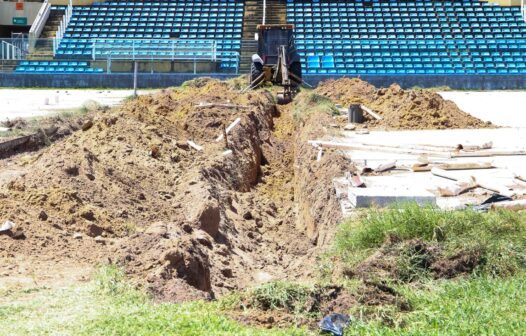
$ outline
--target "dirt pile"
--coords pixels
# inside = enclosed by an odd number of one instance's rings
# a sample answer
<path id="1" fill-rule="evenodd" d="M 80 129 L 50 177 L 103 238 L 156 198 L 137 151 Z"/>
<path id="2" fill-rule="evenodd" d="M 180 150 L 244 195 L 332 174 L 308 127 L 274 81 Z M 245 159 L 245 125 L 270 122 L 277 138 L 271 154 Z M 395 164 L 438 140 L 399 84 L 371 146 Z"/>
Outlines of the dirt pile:
<path id="1" fill-rule="evenodd" d="M 438 93 L 423 89 L 417 89 L 405 90 L 395 84 L 387 88 L 376 88 L 372 85 L 357 78 L 344 78 L 336 80 L 329 80 L 322 83 L 315 89 L 316 93 L 330 98 L 335 102 L 347 107 L 351 104 L 361 104 L 371 109 L 382 117 L 382 120 L 377 120 L 365 113 L 366 124 L 370 126 L 391 129 L 435 129 L 458 128 L 477 128 L 494 127 L 491 123 L 487 123 L 460 110 L 453 102 L 443 99 Z"/>
<path id="2" fill-rule="evenodd" d="M 302 216 L 297 216 L 294 197 L 297 182 L 294 177 L 295 140 L 285 120 L 288 116 L 276 110 L 273 97 L 264 91 L 241 94 L 223 82 L 201 78 L 176 89 L 172 89 L 128 101 L 119 109 L 97 113 L 81 130 L 41 151 L 26 165 L 23 175 L 0 187 L 0 219 L 14 221 L 27 238 L 15 241 L 4 235 L 0 235 L 0 257 L 8 259 L 18 254 L 52 260 L 69 259 L 92 264 L 108 262 L 121 264 L 138 284 L 147 287 L 158 299 L 176 301 L 210 297 L 257 283 L 307 274 L 313 270 L 304 266 L 314 260 L 315 253 L 300 224 Z M 228 135 L 228 149 L 223 140 L 216 141 L 224 129 L 239 117 L 240 121 Z M 301 203 L 305 212 L 314 197 Z M 275 131 L 274 120 L 285 125 Z M 204 149 L 195 149 L 193 142 Z"/>

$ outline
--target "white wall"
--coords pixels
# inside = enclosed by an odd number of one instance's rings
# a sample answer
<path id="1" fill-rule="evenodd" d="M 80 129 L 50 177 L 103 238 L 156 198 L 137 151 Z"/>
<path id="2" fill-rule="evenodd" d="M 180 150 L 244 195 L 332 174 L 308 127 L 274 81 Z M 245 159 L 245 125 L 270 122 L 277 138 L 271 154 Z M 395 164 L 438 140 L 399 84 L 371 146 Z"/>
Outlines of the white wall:
<path id="1" fill-rule="evenodd" d="M 27 17 L 27 23 L 30 27 L 37 15 L 42 4 L 41 2 L 24 2 L 24 10 L 16 11 L 16 2 L 10 2 L 0 1 L 0 25 L 12 25 L 12 17 Z"/>

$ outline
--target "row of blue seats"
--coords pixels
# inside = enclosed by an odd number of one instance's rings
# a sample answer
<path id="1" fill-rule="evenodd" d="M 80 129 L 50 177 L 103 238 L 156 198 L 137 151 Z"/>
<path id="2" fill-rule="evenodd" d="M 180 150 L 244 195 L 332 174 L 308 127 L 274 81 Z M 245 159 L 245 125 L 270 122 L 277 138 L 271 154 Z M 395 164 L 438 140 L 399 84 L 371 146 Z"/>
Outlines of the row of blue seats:
<path id="1" fill-rule="evenodd" d="M 416 74 L 427 75 L 435 74 L 446 75 L 473 75 L 488 74 L 492 75 L 497 74 L 526 74 L 526 68 L 519 68 L 515 69 L 442 69 L 394 69 L 386 70 L 364 69 L 308 69 L 303 73 L 310 74 L 335 74 L 352 76 L 361 75 L 412 75 Z"/>
<path id="2" fill-rule="evenodd" d="M 406 71 L 410 70 L 415 71 L 419 70 L 426 71 L 432 70 L 439 71 L 472 71 L 477 72 L 491 70 L 499 71 L 500 70 L 507 72 L 511 70 L 526 70 L 526 67 L 514 67 L 496 66 L 488 67 L 487 64 L 479 64 L 478 68 L 474 66 L 468 67 L 459 64 L 456 66 L 452 66 L 448 63 L 442 64 L 415 64 L 415 67 L 407 67 L 402 64 L 397 64 L 388 66 L 387 64 L 361 63 L 356 63 L 349 67 L 335 67 L 334 64 L 327 66 L 321 66 L 318 64 L 313 67 L 307 67 L 306 70 L 331 70 L 346 69 L 347 71 L 359 69 L 380 71 L 397 70 L 402 70 Z M 420 65 L 420 67 L 416 67 L 416 65 Z"/>
<path id="3" fill-rule="evenodd" d="M 426 5 L 430 5 L 430 1 L 404 1 L 404 2 L 397 0 L 354 0 L 348 3 L 349 5 L 360 6 L 369 6 L 372 4 L 376 6 L 380 5 L 388 7 L 388 6 L 411 7 Z M 314 6 L 331 7 L 337 7 L 342 1 L 307 0 L 308 1 L 287 0 L 287 6 L 306 7 Z M 453 1 L 437 1 L 433 2 L 433 5 L 447 7 L 466 7 L 470 6 L 475 7 L 479 7 L 485 5 L 479 1 L 473 0 L 457 0 Z"/>
<path id="4" fill-rule="evenodd" d="M 97 14 L 103 14 L 114 12 L 129 12 L 140 11 L 146 13 L 175 12 L 192 12 L 215 13 L 236 13 L 243 12 L 243 7 L 242 5 L 234 7 L 230 6 L 212 7 L 182 7 L 175 5 L 160 7 L 148 7 L 126 6 L 122 5 L 110 8 L 106 7 L 98 7 L 94 6 L 88 7 L 73 7 L 73 12 L 80 15 Z"/>
<path id="5" fill-rule="evenodd" d="M 401 52 L 417 52 L 421 53 L 426 52 L 430 53 L 435 52 L 441 52 L 446 53 L 452 51 L 468 51 L 472 52 L 493 51 L 507 51 L 509 52 L 526 50 L 526 45 L 511 45 L 506 48 L 501 48 L 497 50 L 490 48 L 486 45 L 477 46 L 474 50 L 470 50 L 470 48 L 461 47 L 457 47 L 449 49 L 444 46 L 440 47 L 436 46 L 398 46 L 394 45 L 392 46 L 384 45 L 386 46 L 372 45 L 352 45 L 345 47 L 338 48 L 338 47 L 318 45 L 310 45 L 297 45 L 297 49 L 301 51 L 310 51 L 315 52 L 319 51 L 346 52 L 371 51 L 381 51 L 392 52 L 396 51 Z"/>
<path id="6" fill-rule="evenodd" d="M 419 64 L 448 64 L 452 65 L 456 64 L 460 64 L 467 68 L 480 67 L 484 64 L 489 64 L 492 62 L 500 64 L 509 64 L 511 68 L 516 64 L 525 62 L 525 57 L 516 58 L 513 59 L 497 57 L 493 58 L 469 58 L 457 60 L 445 58 L 421 58 L 405 61 L 401 58 L 367 58 L 357 57 L 352 59 L 352 62 L 348 62 L 337 58 L 325 61 L 321 58 L 317 60 L 303 60 L 303 63 L 307 65 L 308 68 L 316 68 L 323 67 L 332 68 L 334 64 L 342 65 L 363 63 L 366 64 L 383 64 L 391 66 L 395 65 L 402 67 L 412 68 Z"/>
<path id="7" fill-rule="evenodd" d="M 153 50 L 157 49 L 170 48 L 173 46 L 180 49 L 195 49 L 211 47 L 212 43 L 212 40 L 202 40 L 201 43 L 198 39 L 192 43 L 179 43 L 184 40 L 166 40 L 166 42 L 175 42 L 173 43 L 162 43 L 150 42 L 147 40 L 133 40 L 136 47 L 144 46 Z M 94 44 L 99 44 L 132 45 L 128 40 L 113 39 L 111 40 L 102 40 L 98 39 L 90 40 L 85 40 L 87 39 L 77 41 L 70 39 L 61 41 L 59 48 L 76 49 L 86 49 L 92 48 Z M 216 45 L 218 50 L 229 49 L 237 49 L 241 47 L 241 41 L 215 40 Z M 159 40 L 151 40 L 155 42 Z"/>
<path id="8" fill-rule="evenodd" d="M 126 26 L 104 27 L 103 26 L 95 27 L 90 26 L 82 27 L 70 27 L 67 31 L 78 32 L 108 32 L 121 31 L 121 30 L 125 33 L 133 33 L 137 32 L 148 33 L 162 33 L 164 30 L 161 28 L 156 28 L 141 26 L 137 25 L 137 26 L 128 25 Z M 201 33 L 217 32 L 229 34 L 235 34 L 243 30 L 240 28 L 225 28 L 223 27 L 219 28 L 213 26 L 205 28 L 187 28 L 183 27 L 170 29 L 166 29 L 166 31 L 171 32 Z"/>
<path id="9" fill-rule="evenodd" d="M 446 62 L 466 64 L 469 63 L 496 62 L 509 62 L 513 64 L 517 62 L 523 62 L 525 57 L 510 58 L 500 57 L 466 57 L 462 58 L 456 57 L 449 57 L 446 55 L 443 57 L 416 57 L 412 58 L 406 57 L 352 57 L 353 63 L 396 63 L 401 64 L 422 63 L 437 63 Z M 347 63 L 345 58 L 341 57 L 336 57 L 332 55 L 323 55 L 321 56 L 310 56 L 302 57 L 302 61 L 309 64 L 312 63 L 340 63 L 344 64 Z"/>
<path id="10" fill-rule="evenodd" d="M 295 28 L 354 28 L 439 28 L 443 29 L 448 28 L 497 28 L 501 26 L 498 24 L 488 22 L 472 23 L 452 23 L 424 22 L 407 22 L 395 23 L 373 22 L 350 22 L 344 19 L 342 20 L 320 20 L 320 22 L 315 22 L 311 20 L 307 20 L 304 24 L 298 20 L 294 20 L 295 24 Z M 509 27 L 526 27 L 526 23 L 522 21 L 512 21 L 507 23 Z"/>
<path id="11" fill-rule="evenodd" d="M 296 23 L 300 24 L 303 23 L 307 24 L 324 23 L 334 22 L 345 23 L 352 23 L 359 22 L 365 24 L 397 24 L 395 23 L 404 24 L 418 24 L 427 23 L 431 24 L 436 23 L 447 24 L 452 22 L 450 21 L 456 21 L 453 23 L 476 24 L 489 23 L 493 26 L 496 24 L 501 24 L 505 23 L 494 19 L 488 20 L 481 18 L 470 19 L 466 18 L 453 18 L 455 19 L 443 18 L 437 19 L 433 18 L 423 17 L 419 20 L 414 17 L 397 18 L 373 17 L 367 17 L 357 18 L 350 16 L 343 17 L 339 20 L 334 20 L 333 16 L 329 16 L 317 15 L 319 16 L 297 18 L 288 20 L 289 23 Z M 507 22 L 515 22 L 519 23 L 521 22 L 520 18 L 507 19 Z"/>
<path id="12" fill-rule="evenodd" d="M 105 28 L 132 29 L 138 29 L 149 28 L 153 29 L 157 31 L 166 31 L 166 32 L 186 30 L 192 29 L 200 29 L 205 28 L 208 30 L 216 30 L 227 33 L 233 33 L 241 30 L 241 27 L 225 28 L 225 25 L 216 26 L 214 25 L 208 25 L 205 23 L 199 23 L 195 24 L 189 23 L 183 23 L 175 27 L 170 23 L 139 23 L 117 22 L 112 23 L 114 24 L 102 23 L 95 23 L 97 24 L 88 23 L 70 24 L 70 29 L 100 29 Z"/>
<path id="13" fill-rule="evenodd" d="M 348 8 L 342 7 L 336 9 L 339 14 L 343 14 L 361 16 L 368 16 L 372 15 L 379 16 L 405 16 L 418 14 L 419 15 L 425 15 L 429 17 L 479 17 L 502 18 L 513 17 L 518 14 L 521 15 L 519 10 L 504 12 L 476 12 L 452 10 L 453 11 L 437 11 L 436 9 L 428 7 L 400 10 L 386 10 L 383 8 Z M 306 16 L 317 15 L 317 16 L 334 13 L 334 9 L 330 9 L 288 10 L 288 16 Z"/>
<path id="14" fill-rule="evenodd" d="M 184 7 L 203 6 L 212 6 L 216 7 L 223 6 L 236 6 L 243 5 L 243 1 L 235 0 L 225 0 L 203 1 L 180 1 L 182 0 L 175 1 L 171 0 L 171 1 L 160 2 L 148 1 L 138 1 L 134 2 L 116 1 L 104 2 L 96 3 L 98 2 L 93 3 L 93 7 L 103 6 L 101 7 L 123 6 L 157 7 L 171 5 L 175 5 Z"/>
<path id="15" fill-rule="evenodd" d="M 225 11 L 198 11 L 200 12 L 182 11 L 179 12 L 175 11 L 158 11 L 152 12 L 144 11 L 140 11 L 142 17 L 179 17 L 190 14 L 193 15 L 212 18 L 225 17 L 237 18 L 242 17 L 242 11 L 229 12 Z M 107 18 L 123 16 L 138 16 L 139 11 L 121 9 L 123 10 L 108 12 L 99 12 L 95 11 L 85 12 L 78 12 L 74 11 L 73 14 L 77 17 L 83 17 L 96 16 L 100 18 Z"/>
<path id="16" fill-rule="evenodd" d="M 459 62 L 468 62 L 477 61 L 481 62 L 485 61 L 510 62 L 523 62 L 526 58 L 526 50 L 519 56 L 500 55 L 480 56 L 475 56 L 467 55 L 462 56 L 454 55 L 418 55 L 409 57 L 400 53 L 394 53 L 387 55 L 380 56 L 369 53 L 359 53 L 348 55 L 332 55 L 336 62 L 345 62 L 349 60 L 360 62 L 370 62 L 382 60 L 388 62 L 396 62 L 411 63 L 412 61 L 417 62 L 438 62 L 444 60 Z M 315 55 L 302 53 L 300 54 L 306 63 L 308 57 L 313 56 L 320 57 L 327 56 L 327 54 L 321 53 Z"/>
<path id="17" fill-rule="evenodd" d="M 103 33 L 99 34 L 93 33 L 65 33 L 63 38 L 74 39 L 104 38 L 118 38 L 141 39 L 168 39 L 173 37 L 169 34 L 134 33 L 127 34 L 121 33 Z M 176 37 L 183 39 L 206 39 L 210 38 L 233 39 L 239 39 L 242 37 L 238 34 L 224 34 L 220 36 L 215 35 L 213 36 L 208 36 L 201 34 L 190 34 L 182 33 Z"/>
<path id="18" fill-rule="evenodd" d="M 404 41 L 430 39 L 436 39 L 437 35 L 425 34 L 401 34 L 400 39 L 397 39 L 396 34 L 349 34 L 327 33 L 325 34 L 299 34 L 295 38 L 300 40 L 313 39 L 328 39 L 345 41 L 350 40 L 359 39 L 371 41 L 382 40 Z M 524 33 L 505 33 L 483 34 L 443 34 L 441 37 L 445 40 L 452 40 L 465 38 L 470 40 L 477 39 L 497 39 L 501 40 L 508 39 L 522 39 L 526 38 L 526 32 Z"/>
<path id="19" fill-rule="evenodd" d="M 25 73 L 79 73 L 83 74 L 90 73 L 102 73 L 105 71 L 100 68 L 78 67 L 73 67 L 51 66 L 36 66 L 38 67 L 30 66 L 17 66 L 14 72 Z"/>
<path id="20" fill-rule="evenodd" d="M 465 34 L 472 35 L 479 35 L 494 34 L 497 29 L 486 28 L 462 29 L 457 28 L 447 29 L 441 29 L 437 28 L 433 29 L 409 28 L 399 28 L 401 29 L 389 28 L 385 29 L 379 28 L 364 29 L 350 28 L 301 28 L 296 30 L 296 35 L 318 35 L 329 34 L 352 35 L 377 35 L 377 36 L 398 34 L 409 35 L 417 35 L 428 36 L 426 38 L 432 38 L 433 35 L 440 36 L 445 34 L 454 35 L 461 35 Z M 512 29 L 499 29 L 498 33 L 507 32 L 511 32 L 511 35 L 525 35 L 525 29 L 517 28 Z"/>
<path id="21" fill-rule="evenodd" d="M 34 66 L 39 66 L 70 67 L 87 67 L 89 63 L 85 62 L 71 61 L 38 61 L 29 60 L 25 61 L 21 61 L 17 64 L 20 66 L 31 66 L 36 67 Z"/>
<path id="22" fill-rule="evenodd" d="M 388 39 L 375 39 L 371 40 L 355 39 L 338 40 L 334 39 L 316 39 L 302 40 L 301 42 L 309 44 L 343 45 L 353 45 L 357 44 L 364 45 L 457 45 L 461 44 L 468 45 L 473 45 L 473 46 L 485 44 L 491 45 L 508 44 L 526 44 L 526 38 L 518 39 L 483 39 L 452 39 L 448 40 L 436 39 L 404 40 Z"/>
<path id="23" fill-rule="evenodd" d="M 325 39 L 329 38 L 334 39 L 364 39 L 362 38 L 379 40 L 394 39 L 404 40 L 425 39 L 433 39 L 442 38 L 446 35 L 450 36 L 450 39 L 460 39 L 463 37 L 467 39 L 484 38 L 492 39 L 496 36 L 493 30 L 482 31 L 458 32 L 445 31 L 441 33 L 436 32 L 428 33 L 408 32 L 408 29 L 403 29 L 398 32 L 392 29 L 386 30 L 382 30 L 372 29 L 368 31 L 362 31 L 343 32 L 338 29 L 333 30 L 329 29 L 317 30 L 315 29 L 310 31 L 300 30 L 296 35 L 296 39 Z M 507 34 L 505 38 L 503 33 L 502 35 L 502 39 L 508 38 L 511 39 L 521 39 L 526 37 L 526 31 L 523 33 L 519 33 Z"/>
<path id="24" fill-rule="evenodd" d="M 480 8 L 488 8 L 499 7 L 494 10 L 502 10 L 504 11 L 509 10 L 509 7 L 500 7 L 494 4 L 487 4 L 480 1 L 455 1 L 451 2 L 441 1 L 401 1 L 397 0 L 387 1 L 370 1 L 366 0 L 362 1 L 335 1 L 331 2 L 325 1 L 307 1 L 303 2 L 291 0 L 291 1 L 287 0 L 287 7 L 299 8 L 322 7 L 329 7 L 333 8 L 338 7 L 345 3 L 346 6 L 365 7 L 378 6 L 387 8 L 398 7 L 417 7 L 428 6 L 448 8 L 472 8 L 476 10 Z"/>
<path id="25" fill-rule="evenodd" d="M 192 16 L 186 15 L 171 15 L 145 16 L 140 14 L 138 15 L 134 14 L 128 15 L 102 16 L 76 16 L 71 19 L 70 23 L 96 23 L 109 21 L 116 22 L 135 22 L 139 23 L 156 22 L 169 22 L 173 23 L 175 19 L 178 22 L 208 22 L 212 24 L 217 22 L 242 23 L 242 17 L 233 17 L 225 15 L 212 16 L 204 15 L 198 15 Z"/>

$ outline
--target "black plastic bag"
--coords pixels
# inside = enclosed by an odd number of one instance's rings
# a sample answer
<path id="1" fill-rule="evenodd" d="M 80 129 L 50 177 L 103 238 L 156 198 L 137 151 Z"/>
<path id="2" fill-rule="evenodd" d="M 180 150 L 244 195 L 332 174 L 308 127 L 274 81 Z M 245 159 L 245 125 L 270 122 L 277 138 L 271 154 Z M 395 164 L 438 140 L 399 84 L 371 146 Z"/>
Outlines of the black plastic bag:
<path id="1" fill-rule="evenodd" d="M 330 333 L 335 336 L 343 336 L 344 330 L 350 323 L 350 317 L 347 315 L 336 313 L 334 313 L 324 317 L 320 322 L 319 326 L 322 332 Z"/>

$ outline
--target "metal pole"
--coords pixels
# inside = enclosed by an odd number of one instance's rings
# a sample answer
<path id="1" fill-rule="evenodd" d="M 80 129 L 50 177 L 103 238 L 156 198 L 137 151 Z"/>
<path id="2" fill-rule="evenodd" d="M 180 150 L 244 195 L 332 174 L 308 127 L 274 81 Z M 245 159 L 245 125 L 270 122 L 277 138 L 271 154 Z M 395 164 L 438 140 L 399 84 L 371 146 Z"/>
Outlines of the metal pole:
<path id="1" fill-rule="evenodd" d="M 266 0 L 264 0 L 263 3 L 263 20 L 262 24 L 264 25 L 266 21 Z"/>
<path id="2" fill-rule="evenodd" d="M 137 94 L 137 79 L 138 67 L 138 63 L 136 60 L 134 63 L 134 71 L 133 86 L 133 90 L 134 90 L 133 94 L 136 98 Z"/>

